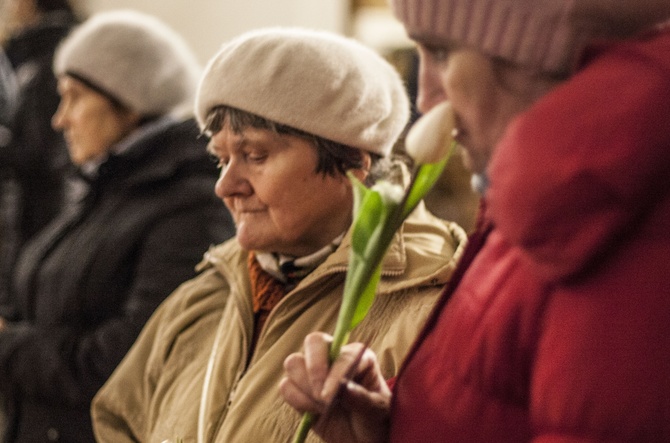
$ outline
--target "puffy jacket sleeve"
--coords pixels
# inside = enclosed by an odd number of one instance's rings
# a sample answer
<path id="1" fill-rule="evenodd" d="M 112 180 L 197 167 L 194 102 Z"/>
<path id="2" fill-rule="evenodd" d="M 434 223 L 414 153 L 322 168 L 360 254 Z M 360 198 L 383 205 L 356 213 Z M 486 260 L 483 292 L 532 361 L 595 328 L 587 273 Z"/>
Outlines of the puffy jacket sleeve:
<path id="1" fill-rule="evenodd" d="M 98 400 L 94 399 L 91 411 L 97 441 L 125 443 L 142 441 L 148 424 L 146 411 L 148 402 L 152 396 L 154 383 L 143 383 L 147 377 L 147 368 L 156 354 L 153 349 L 160 337 L 161 324 L 167 317 L 167 303 L 160 307 L 148 322 L 135 343 L 123 361 L 120 369 L 115 372 L 112 379 L 103 388 L 105 394 Z"/>
<path id="2" fill-rule="evenodd" d="M 613 46 L 604 51 L 595 51 L 581 71 L 538 103 L 514 122 L 496 150 L 490 169 L 491 187 L 487 195 L 491 215 L 502 234 L 529 252 L 546 276 L 562 278 L 581 272 L 610 248 L 615 248 L 631 227 L 653 210 L 660 194 L 667 195 L 670 164 L 670 133 L 666 130 L 670 117 L 670 59 L 664 56 L 670 53 L 670 32 L 666 32 Z"/>
<path id="3" fill-rule="evenodd" d="M 152 423 L 156 408 L 160 408 L 166 391 L 161 380 L 183 369 L 184 361 L 192 358 L 191 353 L 174 352 L 180 345 L 197 349 L 202 345 L 206 350 L 207 342 L 192 325 L 216 328 L 226 297 L 222 291 L 225 286 L 217 273 L 210 268 L 198 277 L 183 284 L 157 309 L 124 359 L 94 398 L 91 409 L 92 419 L 97 442 L 117 443 L 147 441 L 152 430 Z M 200 393 L 184 393 L 198 399 Z M 176 434 L 165 438 L 175 438 L 180 436 Z"/>

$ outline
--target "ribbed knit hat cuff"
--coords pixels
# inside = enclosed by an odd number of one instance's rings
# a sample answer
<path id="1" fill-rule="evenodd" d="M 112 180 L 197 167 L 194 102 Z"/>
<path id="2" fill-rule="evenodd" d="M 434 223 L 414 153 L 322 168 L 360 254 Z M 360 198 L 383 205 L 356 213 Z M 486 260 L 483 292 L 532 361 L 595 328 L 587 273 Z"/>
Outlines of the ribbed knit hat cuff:
<path id="1" fill-rule="evenodd" d="M 130 109 L 129 105 L 123 102 L 123 100 L 116 96 L 105 88 L 97 84 L 89 79 L 84 75 L 72 70 L 67 70 L 64 74 L 77 80 L 85 85 L 85 86 L 102 95 L 115 104 L 124 108 Z"/>
<path id="2" fill-rule="evenodd" d="M 570 14 L 574 0 L 392 0 L 395 14 L 404 25 L 410 38 L 421 40 L 463 43 L 491 56 L 502 58 L 517 64 L 550 73 L 564 73 L 572 70 L 586 38 L 585 34 L 570 23 Z"/>

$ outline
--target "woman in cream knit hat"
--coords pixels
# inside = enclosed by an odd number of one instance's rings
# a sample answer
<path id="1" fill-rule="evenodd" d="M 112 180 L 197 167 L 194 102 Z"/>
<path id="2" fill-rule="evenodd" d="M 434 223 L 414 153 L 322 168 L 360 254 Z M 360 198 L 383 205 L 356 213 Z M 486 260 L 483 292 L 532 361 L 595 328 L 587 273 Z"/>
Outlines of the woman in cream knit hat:
<path id="1" fill-rule="evenodd" d="M 417 44 L 421 59 L 418 105 L 424 113 L 443 101 L 450 101 L 455 115 L 454 137 L 463 149 L 483 203 L 477 227 L 456 273 L 402 367 L 391 391 L 378 371 L 375 355 L 367 351 L 346 390 L 337 389 L 360 345 L 350 345 L 329 372 L 324 358 L 328 337 L 318 333 L 307 337 L 305 353 L 288 357 L 282 391 L 286 400 L 299 410 L 323 415 L 314 429 L 329 442 L 588 442 L 605 441 L 670 442 L 670 275 L 668 271 L 670 211 L 670 132 L 666 129 L 670 118 L 670 3 L 666 1 L 600 0 L 393 0 L 393 9 Z"/>
<path id="2" fill-rule="evenodd" d="M 282 402 L 277 389 L 285 356 L 300 349 L 304 338 L 310 331 L 334 329 L 351 247 L 352 191 L 347 170 L 363 181 L 374 181 L 409 117 L 409 102 L 399 74 L 379 54 L 352 40 L 331 33 L 291 28 L 273 28 L 253 31 L 227 42 L 208 64 L 198 90 L 195 109 L 202 130 L 211 137 L 209 151 L 217 159 L 221 172 L 215 190 L 233 215 L 237 229 L 237 237 L 210 250 L 200 266 L 201 275 L 183 285 L 161 306 L 119 368 L 97 395 L 92 408 L 96 436 L 100 442 L 166 441 L 239 442 L 289 442 L 301 417 Z M 455 224 L 439 220 L 420 207 L 406 222 L 383 262 L 380 289 L 370 314 L 351 334 L 379 353 L 383 375 L 392 378 L 459 256 L 466 234 Z"/>
<path id="3" fill-rule="evenodd" d="M 71 161 L 77 168 L 63 213 L 21 249 L 12 277 L 11 304 L 0 306 L 0 391 L 9 401 L 13 412 L 8 442 L 64 441 L 93 442 L 89 408 L 93 395 L 118 364 L 155 308 L 178 284 L 194 275 L 194 268 L 209 245 L 227 239 L 234 231 L 229 214 L 212 193 L 217 172 L 207 155 L 194 118 L 183 119 L 183 111 L 191 106 L 200 69 L 181 38 L 156 18 L 132 11 L 115 11 L 96 14 L 74 30 L 56 51 L 54 64 L 61 101 L 51 123 L 64 133 Z"/>

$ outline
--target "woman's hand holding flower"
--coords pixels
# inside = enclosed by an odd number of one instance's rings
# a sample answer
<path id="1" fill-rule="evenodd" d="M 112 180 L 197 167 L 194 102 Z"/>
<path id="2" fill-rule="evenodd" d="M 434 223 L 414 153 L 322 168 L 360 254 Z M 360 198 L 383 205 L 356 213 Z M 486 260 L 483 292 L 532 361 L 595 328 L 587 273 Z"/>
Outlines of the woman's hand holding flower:
<path id="1" fill-rule="evenodd" d="M 386 441 L 390 403 L 390 392 L 379 367 L 375 354 L 360 343 L 352 343 L 343 346 L 337 359 L 329 366 L 329 351 L 333 338 L 326 334 L 317 332 L 306 336 L 303 353 L 296 353 L 289 356 L 284 363 L 286 374 L 280 385 L 280 390 L 286 401 L 299 412 L 308 412 L 319 417 L 313 428 L 315 432 L 327 441 L 339 443 L 373 443 Z"/>

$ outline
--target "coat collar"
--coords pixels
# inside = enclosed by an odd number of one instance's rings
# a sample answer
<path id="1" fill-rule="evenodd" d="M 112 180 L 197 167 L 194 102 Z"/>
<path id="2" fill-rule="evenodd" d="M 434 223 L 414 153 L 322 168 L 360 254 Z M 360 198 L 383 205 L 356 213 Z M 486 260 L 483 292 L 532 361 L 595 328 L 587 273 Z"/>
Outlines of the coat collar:
<path id="1" fill-rule="evenodd" d="M 423 284 L 433 284 L 446 282 L 462 252 L 466 242 L 465 232 L 458 225 L 435 218 L 421 205 L 405 222 L 394 236 L 382 263 L 382 280 L 379 287 L 379 293 L 392 292 L 403 288 Z M 197 268 L 198 272 L 213 267 L 226 277 L 236 279 L 240 268 L 246 269 L 247 252 L 243 250 L 234 237 L 224 243 L 210 248 Z M 312 284 L 327 276 L 339 274 L 343 280 L 346 273 L 351 247 L 351 232 L 348 231 L 339 247 L 319 266 L 298 285 L 296 290 Z M 420 256 L 425 258 L 420 271 L 416 272 L 417 266 L 409 266 L 409 250 L 413 251 L 413 256 Z M 450 257 L 442 257 L 442 243 L 448 243 L 453 249 Z M 403 278 L 395 280 L 394 276 Z"/>

